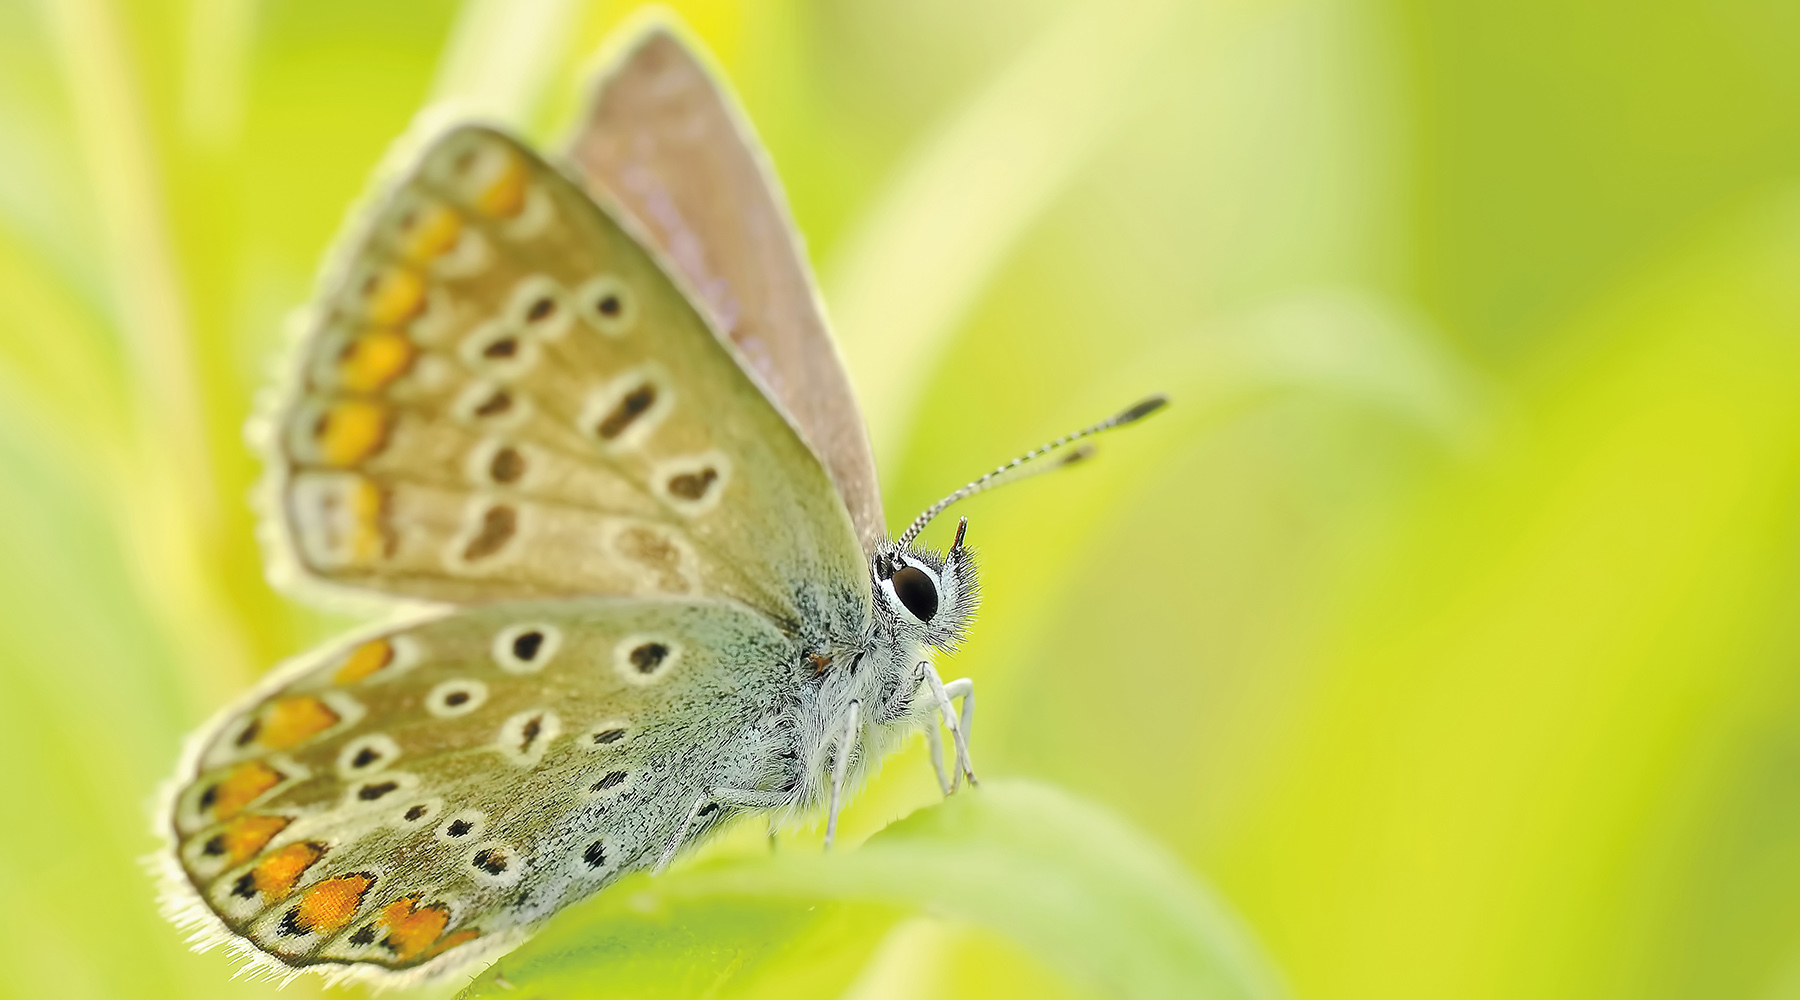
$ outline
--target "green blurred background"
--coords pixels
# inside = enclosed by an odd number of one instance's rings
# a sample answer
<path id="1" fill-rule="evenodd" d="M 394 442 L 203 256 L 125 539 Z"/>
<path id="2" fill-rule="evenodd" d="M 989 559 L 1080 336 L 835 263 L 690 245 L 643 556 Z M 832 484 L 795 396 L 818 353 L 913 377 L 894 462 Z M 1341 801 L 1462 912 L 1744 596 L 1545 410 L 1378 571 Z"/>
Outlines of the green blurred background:
<path id="1" fill-rule="evenodd" d="M 948 668 L 978 680 L 977 760 L 989 774 L 1035 775 L 1106 803 L 1167 844 L 1241 913 L 1299 998 L 1800 997 L 1800 57 L 1800 7 L 1782 0 L 1672 4 L 1593 0 L 947 0 L 721 3 L 676 5 L 719 57 L 778 164 L 867 409 L 894 523 L 985 466 L 1157 388 L 1178 407 L 1102 447 L 1102 461 L 967 504 L 989 594 L 976 638 Z M 567 0 L 372 3 L 367 0 L 0 0 L 0 918 L 0 996 L 262 998 L 272 986 L 230 982 L 226 957 L 190 955 L 159 917 L 138 858 L 153 849 L 146 810 L 186 731 L 269 666 L 349 624 L 278 597 L 263 582 L 246 496 L 258 469 L 240 434 L 323 252 L 383 150 L 427 101 L 457 97 L 554 145 L 577 109 L 590 56 L 631 5 Z M 1010 944 L 968 927 L 913 921 L 857 983 L 857 996 L 1082 996 Z M 915 745 L 850 814 L 859 835 L 932 798 L 930 773 Z"/>

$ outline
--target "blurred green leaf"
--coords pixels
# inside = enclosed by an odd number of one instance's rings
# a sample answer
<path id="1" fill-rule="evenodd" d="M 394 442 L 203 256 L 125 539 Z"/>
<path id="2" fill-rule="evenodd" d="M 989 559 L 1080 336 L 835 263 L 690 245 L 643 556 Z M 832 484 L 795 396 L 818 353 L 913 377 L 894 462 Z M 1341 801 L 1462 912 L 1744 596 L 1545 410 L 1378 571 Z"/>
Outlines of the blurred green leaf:
<path id="1" fill-rule="evenodd" d="M 818 904 L 789 899 L 723 897 L 700 892 L 679 875 L 667 880 L 681 883 L 665 889 L 640 875 L 620 885 L 483 974 L 462 997 L 628 997 L 685 998 L 751 994 L 759 984 L 784 983 L 788 996 L 833 995 L 849 982 L 893 918 L 872 908 Z M 803 971 L 816 988 L 800 990 L 788 977 Z"/>
<path id="2" fill-rule="evenodd" d="M 635 878 L 569 914 L 479 977 L 464 997 L 680 997 L 754 994 L 774 983 L 786 997 L 838 995 L 884 928 L 906 912 L 953 918 L 998 931 L 1074 981 L 1116 996 L 1259 999 L 1282 996 L 1278 981 L 1233 916 L 1160 847 L 1106 811 L 1044 784 L 994 781 L 897 822 L 852 852 L 835 855 L 778 853 L 768 858 L 703 865 L 656 879 Z M 824 955 L 834 968 L 816 967 Z"/>

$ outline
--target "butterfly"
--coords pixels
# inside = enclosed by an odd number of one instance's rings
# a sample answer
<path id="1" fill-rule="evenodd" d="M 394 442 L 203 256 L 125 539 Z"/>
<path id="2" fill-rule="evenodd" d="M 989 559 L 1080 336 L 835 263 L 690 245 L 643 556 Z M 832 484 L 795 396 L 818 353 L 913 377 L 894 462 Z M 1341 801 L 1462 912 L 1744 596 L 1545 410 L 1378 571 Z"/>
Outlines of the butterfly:
<path id="1" fill-rule="evenodd" d="M 324 281 L 267 436 L 269 531 L 275 559 L 312 586 L 403 600 L 417 610 L 284 666 L 192 737 L 158 815 L 170 912 L 204 946 L 224 943 L 263 971 L 402 982 L 441 974 L 509 948 L 562 909 L 635 870 L 658 869 L 739 816 L 791 821 L 826 811 L 828 845 L 844 798 L 908 734 L 924 729 L 945 795 L 976 779 L 967 744 L 973 685 L 939 678 L 928 653 L 952 650 L 966 635 L 979 592 L 964 520 L 945 552 L 916 543 L 925 524 L 961 497 L 1086 455 L 1069 442 L 1139 418 L 1163 405 L 1160 396 L 1018 459 L 935 504 L 896 539 L 887 538 L 866 431 L 760 148 L 697 54 L 665 26 L 643 32 L 603 81 L 566 173 L 499 128 L 465 123 L 436 131 L 377 195 Z M 954 764 L 946 774 L 938 726 L 951 732 Z"/>

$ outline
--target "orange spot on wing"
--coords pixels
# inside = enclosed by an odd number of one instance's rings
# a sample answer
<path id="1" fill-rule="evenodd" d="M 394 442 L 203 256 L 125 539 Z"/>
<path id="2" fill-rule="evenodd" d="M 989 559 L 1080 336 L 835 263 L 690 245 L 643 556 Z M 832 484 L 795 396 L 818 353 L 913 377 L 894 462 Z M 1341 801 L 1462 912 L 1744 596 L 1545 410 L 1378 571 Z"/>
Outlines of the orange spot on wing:
<path id="1" fill-rule="evenodd" d="M 418 907 L 418 897 L 409 895 L 386 906 L 377 922 L 386 932 L 383 943 L 394 951 L 399 962 L 407 962 L 425 953 L 442 934 L 448 923 L 450 914 L 448 908 L 441 905 Z"/>
<path id="2" fill-rule="evenodd" d="M 362 288 L 366 315 L 374 325 L 384 327 L 397 326 L 417 315 L 425 304 L 425 281 L 419 274 L 409 269 L 394 267 L 377 272 L 369 278 Z"/>
<path id="3" fill-rule="evenodd" d="M 253 886 L 266 897 L 272 899 L 286 895 L 305 871 L 324 855 L 323 845 L 309 842 L 302 842 L 287 845 L 270 854 L 255 865 L 251 872 Z"/>
<path id="4" fill-rule="evenodd" d="M 230 820 L 245 808 L 279 783 L 283 777 L 279 772 L 259 761 L 250 761 L 238 765 L 223 779 L 202 795 L 202 806 L 210 805 L 215 817 L 222 821 Z"/>
<path id="5" fill-rule="evenodd" d="M 462 227 L 461 219 L 454 212 L 442 205 L 428 204 L 415 209 L 411 218 L 401 222 L 400 247 L 402 253 L 413 260 L 423 263 L 442 254 L 455 245 Z"/>
<path id="6" fill-rule="evenodd" d="M 288 817 L 265 815 L 240 816 L 227 825 L 215 838 L 215 842 L 219 845 L 231 865 L 240 864 L 259 853 L 274 836 L 287 826 L 290 821 Z"/>
<path id="7" fill-rule="evenodd" d="M 394 331 L 377 329 L 365 332 L 345 346 L 337 361 L 336 372 L 339 385 L 353 392 L 372 392 L 388 385 L 410 366 L 416 353 L 412 343 L 403 335 Z"/>
<path id="8" fill-rule="evenodd" d="M 331 406 L 320 418 L 314 429 L 320 459 L 329 466 L 344 467 L 357 463 L 378 451 L 385 442 L 388 429 L 388 415 L 381 405 L 365 400 L 343 400 Z"/>
<path id="9" fill-rule="evenodd" d="M 435 956 L 479 937 L 481 932 L 471 929 L 456 932 L 444 938 L 431 948 L 429 954 Z"/>
<path id="10" fill-rule="evenodd" d="M 329 934 L 341 929 L 353 918 L 365 894 L 374 883 L 374 877 L 363 874 L 355 874 L 324 880 L 309 888 L 302 897 L 293 920 L 301 929 L 320 934 Z"/>
<path id="11" fill-rule="evenodd" d="M 333 677 L 334 683 L 341 685 L 353 684 L 366 678 L 392 663 L 395 653 L 392 643 L 385 639 L 378 639 L 359 646 L 347 655 Z"/>
<path id="12" fill-rule="evenodd" d="M 525 165 L 521 158 L 510 150 L 499 150 L 502 160 L 497 176 L 476 194 L 476 207 L 488 216 L 509 218 L 518 214 L 524 206 L 527 178 Z"/>
<path id="13" fill-rule="evenodd" d="M 297 696 L 276 700 L 261 712 L 256 741 L 271 749 L 289 749 L 339 723 L 339 716 L 319 698 L 308 696 Z"/>
<path id="14" fill-rule="evenodd" d="M 382 522 L 384 496 L 380 488 L 367 479 L 358 479 L 346 497 L 354 527 L 351 537 L 351 555 L 358 563 L 367 563 L 388 549 L 389 538 Z"/>

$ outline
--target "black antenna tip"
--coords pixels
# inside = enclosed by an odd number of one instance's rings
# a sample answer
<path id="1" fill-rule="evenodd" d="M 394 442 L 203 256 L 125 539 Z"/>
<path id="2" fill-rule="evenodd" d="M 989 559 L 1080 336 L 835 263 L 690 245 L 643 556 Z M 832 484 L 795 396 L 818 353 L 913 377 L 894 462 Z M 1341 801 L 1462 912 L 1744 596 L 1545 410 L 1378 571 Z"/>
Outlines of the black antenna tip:
<path id="1" fill-rule="evenodd" d="M 1067 466 L 1091 458 L 1095 453 L 1094 445 L 1085 443 L 1070 451 L 1058 461 L 1058 466 Z"/>
<path id="2" fill-rule="evenodd" d="M 1165 395 L 1158 393 L 1142 400 L 1115 416 L 1111 422 L 1115 426 L 1127 424 L 1143 418 L 1165 407 L 1168 403 L 1168 399 Z"/>

